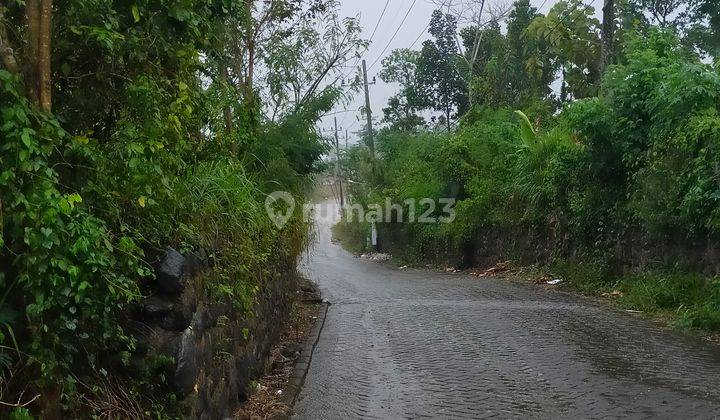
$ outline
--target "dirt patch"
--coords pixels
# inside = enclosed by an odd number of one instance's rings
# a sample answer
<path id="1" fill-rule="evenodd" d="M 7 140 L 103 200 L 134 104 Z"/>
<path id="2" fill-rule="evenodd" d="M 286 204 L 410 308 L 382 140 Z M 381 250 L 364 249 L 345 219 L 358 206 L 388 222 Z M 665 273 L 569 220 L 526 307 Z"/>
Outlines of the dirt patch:
<path id="1" fill-rule="evenodd" d="M 320 306 L 320 299 L 314 287 L 307 282 L 301 282 L 298 292 L 300 296 L 293 308 L 291 316 L 282 332 L 280 341 L 272 348 L 268 362 L 268 372 L 254 383 L 254 392 L 247 401 L 242 404 L 234 418 L 243 420 L 282 419 L 289 417 L 291 409 L 283 400 L 283 396 L 291 378 L 295 365 L 299 358 L 304 345 L 317 319 Z"/>

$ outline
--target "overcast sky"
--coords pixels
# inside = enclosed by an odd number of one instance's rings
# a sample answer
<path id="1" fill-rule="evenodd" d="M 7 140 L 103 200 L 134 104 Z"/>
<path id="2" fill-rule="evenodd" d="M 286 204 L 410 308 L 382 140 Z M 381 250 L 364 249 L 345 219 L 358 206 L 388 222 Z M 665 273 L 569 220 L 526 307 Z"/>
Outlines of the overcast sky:
<path id="1" fill-rule="evenodd" d="M 430 0 L 390 0 L 385 12 L 369 47 L 363 56 L 369 68 L 369 79 L 377 75 L 381 65 L 380 61 L 394 49 L 409 47 L 417 40 L 413 47 L 417 50 L 428 37 L 426 29 L 433 10 L 438 7 Z M 342 16 L 359 16 L 364 39 L 369 39 L 381 15 L 387 0 L 340 0 Z M 323 129 L 330 130 L 333 124 L 333 117 L 337 115 L 339 126 L 343 129 L 341 139 L 344 139 L 344 129 L 350 129 L 350 144 L 357 141 L 353 132 L 364 128 L 364 121 L 358 121 L 359 114 L 358 109 L 364 105 L 364 95 L 358 91 L 349 105 L 341 104 L 334 111 L 338 114 L 325 117 L 321 123 Z M 395 93 L 397 86 L 385 84 L 377 77 L 377 84 L 370 87 L 371 106 L 375 122 L 382 118 L 382 110 L 385 106 L 389 97 Z M 533 5 L 540 8 L 540 12 L 546 13 L 557 0 L 530 0 Z M 500 1 L 504 4 L 510 4 L 511 0 L 489 0 L 489 4 L 496 4 Z M 402 26 L 399 25 L 408 11 L 407 18 Z M 393 40 L 392 37 L 399 26 L 400 28 Z M 352 112 L 343 112 L 346 108 Z"/>

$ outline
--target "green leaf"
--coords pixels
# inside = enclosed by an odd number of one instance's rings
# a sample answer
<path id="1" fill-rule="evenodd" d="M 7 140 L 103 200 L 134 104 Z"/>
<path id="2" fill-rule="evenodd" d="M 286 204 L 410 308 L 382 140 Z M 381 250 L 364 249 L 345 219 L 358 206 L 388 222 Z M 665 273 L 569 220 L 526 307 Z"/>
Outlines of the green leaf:
<path id="1" fill-rule="evenodd" d="M 140 14 L 137 5 L 132 5 L 131 8 L 131 10 L 135 23 L 138 23 L 140 20 Z"/>
<path id="2" fill-rule="evenodd" d="M 521 111 L 517 110 L 515 112 L 521 119 L 520 130 L 521 128 L 521 136 L 523 140 L 526 144 L 530 144 L 535 142 L 537 135 L 529 119 L 526 114 Z"/>
<path id="3" fill-rule="evenodd" d="M 89 138 L 85 136 L 76 136 L 72 139 L 77 142 L 83 145 L 87 145 L 89 142 Z"/>
<path id="4" fill-rule="evenodd" d="M 32 140 L 30 136 L 30 132 L 26 130 L 24 130 L 21 135 L 21 139 L 24 145 L 29 148 L 32 144 Z"/>

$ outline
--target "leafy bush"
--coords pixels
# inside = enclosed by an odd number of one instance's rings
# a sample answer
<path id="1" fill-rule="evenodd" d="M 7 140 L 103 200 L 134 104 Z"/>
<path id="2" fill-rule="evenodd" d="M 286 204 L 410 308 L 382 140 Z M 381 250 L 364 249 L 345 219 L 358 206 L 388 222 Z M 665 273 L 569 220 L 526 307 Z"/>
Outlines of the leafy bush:
<path id="1" fill-rule="evenodd" d="M 31 333 L 25 351 L 29 354 L 31 363 L 39 370 L 42 384 L 51 384 L 59 378 L 65 378 L 73 365 L 81 362 L 95 367 L 104 353 L 101 349 L 123 349 L 132 344 L 115 319 L 115 314 L 140 295 L 134 278 L 148 276 L 149 271 L 142 261 L 143 253 L 131 237 L 111 233 L 104 222 L 88 213 L 79 193 L 64 193 L 57 173 L 50 164 L 58 149 L 72 146 L 73 139 L 61 128 L 57 120 L 33 110 L 27 101 L 18 94 L 15 82 L 7 72 L 0 70 L 1 89 L 0 94 L 0 114 L 3 120 L 0 133 L 5 140 L 0 150 L 0 166 L 4 169 L 0 176 L 0 195 L 3 199 L 2 235 L 0 241 L 10 255 L 4 253 L 3 258 L 11 269 L 0 274 L 3 289 L 13 293 L 12 307 L 25 315 L 25 329 Z M 1 345 L 8 345 L 7 336 Z"/>

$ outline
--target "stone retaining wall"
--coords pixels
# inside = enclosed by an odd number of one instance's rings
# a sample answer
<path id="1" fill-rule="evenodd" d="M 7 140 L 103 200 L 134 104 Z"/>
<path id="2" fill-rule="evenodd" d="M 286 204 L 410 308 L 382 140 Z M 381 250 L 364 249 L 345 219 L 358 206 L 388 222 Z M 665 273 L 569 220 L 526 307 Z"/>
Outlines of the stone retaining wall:
<path id="1" fill-rule="evenodd" d="M 257 273 L 252 281 L 260 286 L 250 311 L 239 302 L 227 297 L 219 297 L 213 290 L 213 270 L 206 257 L 199 255 L 183 255 L 173 249 L 167 249 L 157 263 L 157 281 L 148 286 L 151 295 L 141 302 L 132 315 L 138 346 L 133 365 L 138 370 L 148 371 L 157 360 L 171 360 L 164 373 L 167 377 L 167 393 L 174 393 L 180 401 L 183 413 L 191 418 L 212 419 L 231 417 L 237 405 L 248 397 L 252 381 L 263 373 L 271 347 L 279 338 L 283 323 L 289 314 L 295 292 L 295 260 L 278 254 L 270 267 L 282 267 Z"/>

